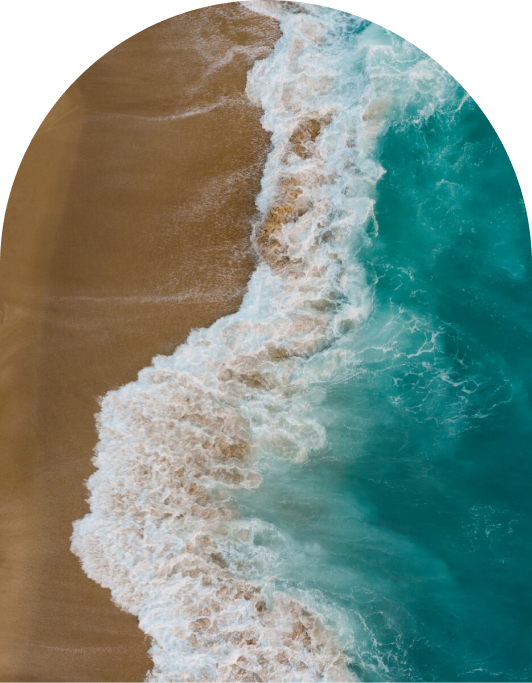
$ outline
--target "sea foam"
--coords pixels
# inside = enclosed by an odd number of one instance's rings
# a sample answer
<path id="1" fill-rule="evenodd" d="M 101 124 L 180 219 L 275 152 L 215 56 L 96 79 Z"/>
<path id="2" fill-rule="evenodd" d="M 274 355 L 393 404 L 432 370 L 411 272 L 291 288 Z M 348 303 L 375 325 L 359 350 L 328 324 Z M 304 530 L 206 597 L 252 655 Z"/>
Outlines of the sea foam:
<path id="1" fill-rule="evenodd" d="M 105 395 L 97 419 L 99 439 L 94 460 L 96 471 L 88 480 L 91 513 L 74 524 L 72 547 L 88 576 L 111 590 L 114 602 L 138 617 L 140 628 L 151 637 L 154 667 L 147 680 L 352 680 L 347 654 L 352 634 L 341 613 L 329 609 L 317 593 L 280 590 L 275 578 L 290 543 L 282 533 L 259 519 L 243 520 L 236 513 L 234 491 L 261 486 L 260 465 L 271 455 L 301 462 L 326 442 L 325 430 L 306 407 L 307 387 L 320 383 L 342 359 L 333 355 L 318 374 L 310 361 L 356 329 L 372 308 L 372 287 L 355 254 L 378 231 L 373 211 L 376 184 L 384 172 L 377 158 L 379 139 L 393 117 L 413 123 L 430 115 L 445 97 L 450 78 L 417 49 L 382 29 L 345 14 L 320 7 L 288 3 L 256 2 L 244 6 L 278 18 L 283 33 L 270 57 L 256 63 L 248 78 L 247 95 L 264 108 L 263 126 L 272 133 L 272 148 L 267 160 L 257 205 L 260 215 L 251 235 L 259 258 L 239 311 L 204 329 L 194 330 L 172 356 L 156 357 L 135 381 Z M 263 543 L 265 535 L 279 541 Z"/>

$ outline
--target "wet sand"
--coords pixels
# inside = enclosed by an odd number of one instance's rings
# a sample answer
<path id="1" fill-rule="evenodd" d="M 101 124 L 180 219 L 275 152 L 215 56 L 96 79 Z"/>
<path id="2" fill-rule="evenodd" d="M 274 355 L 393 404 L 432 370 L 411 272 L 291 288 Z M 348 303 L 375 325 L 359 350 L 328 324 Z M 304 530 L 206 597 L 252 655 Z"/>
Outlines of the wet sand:
<path id="1" fill-rule="evenodd" d="M 183 15 L 149 28 L 113 50 L 86 71 L 60 99 L 41 126 L 21 163 L 7 209 L 0 265 L 0 292 L 3 320 L 0 348 L 0 432 L 2 475 L 0 486 L 0 680 L 140 681 L 150 667 L 147 642 L 134 617 L 113 606 L 108 592 L 87 578 L 69 548 L 73 522 L 88 512 L 84 482 L 93 470 L 91 458 L 96 439 L 94 416 L 99 395 L 131 380 L 157 354 L 171 353 L 193 327 L 204 326 L 237 309 L 254 263 L 248 239 L 269 138 L 259 125 L 260 111 L 244 98 L 246 73 L 256 59 L 266 57 L 279 34 L 276 24 L 233 3 Z"/>

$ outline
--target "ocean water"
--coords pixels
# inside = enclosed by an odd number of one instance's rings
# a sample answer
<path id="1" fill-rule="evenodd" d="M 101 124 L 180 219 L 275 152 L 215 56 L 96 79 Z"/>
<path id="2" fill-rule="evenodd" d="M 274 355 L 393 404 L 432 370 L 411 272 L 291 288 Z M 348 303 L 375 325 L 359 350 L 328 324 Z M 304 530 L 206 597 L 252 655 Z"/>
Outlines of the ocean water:
<path id="1" fill-rule="evenodd" d="M 72 547 L 90 578 L 111 589 L 114 602 L 139 617 L 140 627 L 152 638 L 150 680 L 529 680 L 531 676 L 532 608 L 528 577 L 532 559 L 531 459 L 532 331 L 530 234 L 519 186 L 503 146 L 479 107 L 441 67 L 403 39 L 361 19 L 322 7 L 264 1 L 245 5 L 278 18 L 283 34 L 270 58 L 257 62 L 248 76 L 248 96 L 264 108 L 263 126 L 272 133 L 272 148 L 265 167 L 253 240 L 259 258 L 239 312 L 197 331 L 169 357 L 156 357 L 134 382 L 104 396 L 98 420 L 97 470 L 89 481 L 91 513 L 75 523 Z"/>

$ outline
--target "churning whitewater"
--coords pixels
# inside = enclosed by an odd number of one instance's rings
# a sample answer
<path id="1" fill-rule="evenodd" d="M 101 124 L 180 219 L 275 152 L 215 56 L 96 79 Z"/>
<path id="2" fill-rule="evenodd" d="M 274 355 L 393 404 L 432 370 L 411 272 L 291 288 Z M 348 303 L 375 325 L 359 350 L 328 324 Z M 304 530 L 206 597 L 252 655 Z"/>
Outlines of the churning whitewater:
<path id="1" fill-rule="evenodd" d="M 378 233 L 373 211 L 375 188 L 384 171 L 376 157 L 377 142 L 394 119 L 412 126 L 430 116 L 456 86 L 453 80 L 422 52 L 381 28 L 345 14 L 317 6 L 257 1 L 245 7 L 278 18 L 283 33 L 270 57 L 256 63 L 248 77 L 248 96 L 263 107 L 263 127 L 273 135 L 257 205 L 261 217 L 252 230 L 258 261 L 239 311 L 206 329 L 194 330 L 172 356 L 155 358 L 135 381 L 105 395 L 97 421 L 99 439 L 94 460 L 97 469 L 88 481 L 91 513 L 74 524 L 72 547 L 88 576 L 111 591 L 114 602 L 139 618 L 140 628 L 151 637 L 153 666 L 147 680 L 347 680 L 353 678 L 348 657 L 354 635 L 341 610 L 331 608 L 318 590 L 282 590 L 275 578 L 295 544 L 278 529 L 258 519 L 239 519 L 234 501 L 236 491 L 261 487 L 261 471 L 272 457 L 302 462 L 325 444 L 326 431 L 308 408 L 308 396 L 341 369 L 344 352 L 338 342 L 353 334 L 372 309 L 374 286 L 357 259 L 357 251 Z"/>

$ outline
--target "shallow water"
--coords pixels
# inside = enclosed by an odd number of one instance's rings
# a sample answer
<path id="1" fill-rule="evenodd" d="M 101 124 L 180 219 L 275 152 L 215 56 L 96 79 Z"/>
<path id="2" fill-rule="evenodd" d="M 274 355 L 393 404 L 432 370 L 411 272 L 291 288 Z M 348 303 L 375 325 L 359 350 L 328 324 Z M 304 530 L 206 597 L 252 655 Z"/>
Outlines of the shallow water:
<path id="1" fill-rule="evenodd" d="M 106 395 L 99 418 L 98 472 L 90 479 L 92 514 L 76 523 L 73 546 L 89 576 L 109 587 L 119 605 L 139 616 L 140 625 L 153 639 L 154 679 L 345 679 L 349 674 L 364 680 L 514 680 L 530 678 L 531 605 L 525 577 L 532 558 L 530 497 L 531 365 L 528 354 L 532 334 L 530 237 L 519 186 L 501 143 L 478 107 L 446 72 L 415 48 L 379 27 L 332 10 L 302 5 L 298 11 L 264 1 L 250 6 L 279 18 L 283 35 L 271 57 L 255 64 L 248 81 L 248 96 L 264 108 L 263 125 L 273 136 L 257 206 L 262 215 L 253 232 L 259 262 L 239 312 L 193 334 L 172 356 L 158 358 L 132 383 Z"/>
<path id="2" fill-rule="evenodd" d="M 328 446 L 312 454 L 304 465 L 286 466 L 282 478 L 276 468 L 264 478 L 261 489 L 241 495 L 242 514 L 266 520 L 294 539 L 300 555 L 283 577 L 290 586 L 302 590 L 316 589 L 346 612 L 354 634 L 352 653 L 356 672 L 365 680 L 529 680 L 532 609 L 527 576 L 532 558 L 530 481 L 531 381 L 530 341 L 532 336 L 530 239 L 519 187 L 501 142 L 476 104 L 468 98 L 458 113 L 450 109 L 417 127 L 392 126 L 380 144 L 379 157 L 387 173 L 379 182 L 375 212 L 380 232 L 359 255 L 376 284 L 373 312 L 344 346 L 348 359 L 332 380 L 317 384 L 323 393 L 315 403 L 315 416 L 326 426 Z"/>

